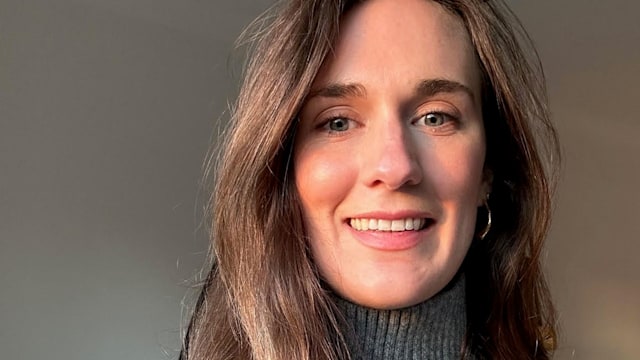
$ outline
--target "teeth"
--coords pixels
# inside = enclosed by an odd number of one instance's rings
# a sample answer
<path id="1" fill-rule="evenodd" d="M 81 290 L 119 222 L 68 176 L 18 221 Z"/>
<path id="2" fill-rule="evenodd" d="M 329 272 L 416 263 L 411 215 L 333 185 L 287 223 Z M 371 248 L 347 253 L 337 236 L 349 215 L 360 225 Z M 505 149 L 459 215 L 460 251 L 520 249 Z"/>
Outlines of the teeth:
<path id="1" fill-rule="evenodd" d="M 405 229 L 405 220 L 392 220 L 391 223 L 391 230 L 394 231 L 404 231 Z"/>
<path id="2" fill-rule="evenodd" d="M 377 219 L 353 218 L 350 221 L 350 225 L 356 230 L 361 231 L 365 231 L 369 230 L 374 231 L 388 231 L 395 232 L 417 230 L 421 229 L 424 225 L 426 221 L 425 219 L 417 218 L 395 219 L 397 220 Z"/>
<path id="3" fill-rule="evenodd" d="M 389 220 L 379 219 L 378 222 L 377 230 L 380 231 L 390 231 L 391 229 L 391 221 Z M 372 229 L 371 225 L 370 228 L 371 229 Z"/>
<path id="4" fill-rule="evenodd" d="M 404 219 L 405 223 L 404 226 L 406 230 L 414 230 L 413 219 Z"/>

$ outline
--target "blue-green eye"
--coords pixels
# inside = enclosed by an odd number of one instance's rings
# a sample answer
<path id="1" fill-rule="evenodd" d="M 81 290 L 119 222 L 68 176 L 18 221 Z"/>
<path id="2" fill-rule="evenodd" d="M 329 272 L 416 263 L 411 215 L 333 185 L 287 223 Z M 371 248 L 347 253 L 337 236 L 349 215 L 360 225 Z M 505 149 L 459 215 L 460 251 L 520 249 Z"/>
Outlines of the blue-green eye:
<path id="1" fill-rule="evenodd" d="M 440 126 L 444 124 L 449 120 L 450 120 L 450 116 L 444 113 L 436 112 L 432 112 L 424 115 L 419 118 L 418 121 L 424 122 L 422 123 L 427 126 L 434 127 Z"/>
<path id="2" fill-rule="evenodd" d="M 338 117 L 332 119 L 327 122 L 326 127 L 328 127 L 328 130 L 335 132 L 342 132 L 348 130 L 350 126 L 350 122 L 347 118 Z"/>

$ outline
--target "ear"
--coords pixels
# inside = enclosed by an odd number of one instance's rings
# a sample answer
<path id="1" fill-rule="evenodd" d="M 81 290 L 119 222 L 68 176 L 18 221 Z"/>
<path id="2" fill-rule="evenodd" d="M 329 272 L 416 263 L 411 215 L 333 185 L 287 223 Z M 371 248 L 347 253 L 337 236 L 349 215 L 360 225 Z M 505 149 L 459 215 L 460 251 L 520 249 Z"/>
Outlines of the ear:
<path id="1" fill-rule="evenodd" d="M 478 193 L 477 206 L 479 207 L 483 206 L 485 201 L 488 197 L 492 190 L 493 177 L 493 173 L 491 169 L 485 168 L 483 171 L 483 176 L 479 194 Z"/>

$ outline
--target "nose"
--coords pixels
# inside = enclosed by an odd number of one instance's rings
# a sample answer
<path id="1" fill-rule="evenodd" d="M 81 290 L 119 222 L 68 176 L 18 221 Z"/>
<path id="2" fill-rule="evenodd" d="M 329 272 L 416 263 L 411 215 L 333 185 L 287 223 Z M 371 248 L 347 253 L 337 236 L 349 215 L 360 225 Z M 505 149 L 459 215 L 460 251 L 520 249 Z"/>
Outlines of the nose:
<path id="1" fill-rule="evenodd" d="M 384 121 L 384 125 L 369 129 L 370 136 L 369 141 L 362 150 L 364 153 L 363 178 L 367 186 L 384 186 L 391 190 L 396 190 L 405 186 L 419 184 L 422 180 L 422 170 L 418 158 L 417 149 L 411 136 L 410 129 L 405 128 L 401 121 Z"/>

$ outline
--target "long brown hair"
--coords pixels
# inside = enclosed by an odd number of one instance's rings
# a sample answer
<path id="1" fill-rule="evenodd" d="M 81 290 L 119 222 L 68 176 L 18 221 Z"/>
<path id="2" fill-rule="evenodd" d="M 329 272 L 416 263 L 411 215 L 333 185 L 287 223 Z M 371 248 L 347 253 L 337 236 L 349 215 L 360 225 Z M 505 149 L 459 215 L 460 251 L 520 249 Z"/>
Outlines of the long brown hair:
<path id="1" fill-rule="evenodd" d="M 181 359 L 197 360 L 212 359 L 345 359 L 349 357 L 334 306 L 321 283 L 309 252 L 290 166 L 297 114 L 321 65 L 337 38 L 341 16 L 360 1 L 346 0 L 290 0 L 275 7 L 256 23 L 250 33 L 254 37 L 243 83 L 215 169 L 215 184 L 211 199 L 212 222 L 211 265 L 186 332 Z M 555 343 L 555 315 L 540 263 L 541 254 L 550 219 L 551 197 L 559 152 L 555 132 L 549 120 L 542 70 L 526 33 L 502 0 L 435 0 L 462 20 L 471 36 L 483 76 L 483 115 L 487 136 L 486 166 L 493 174 L 492 194 L 489 203 L 493 217 L 492 229 L 483 241 L 474 241 L 464 265 L 467 281 L 468 328 L 463 357 L 513 359 L 548 359 Z"/>

